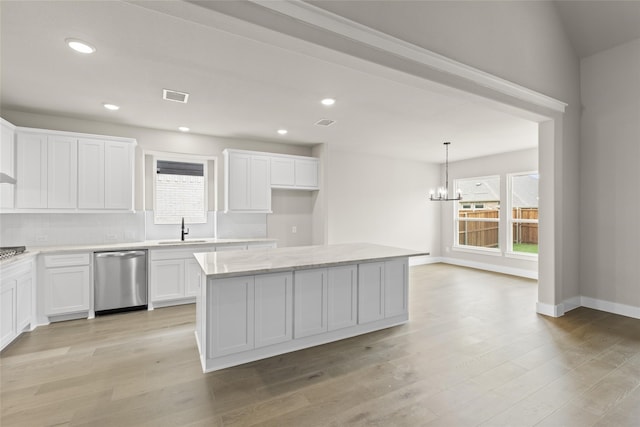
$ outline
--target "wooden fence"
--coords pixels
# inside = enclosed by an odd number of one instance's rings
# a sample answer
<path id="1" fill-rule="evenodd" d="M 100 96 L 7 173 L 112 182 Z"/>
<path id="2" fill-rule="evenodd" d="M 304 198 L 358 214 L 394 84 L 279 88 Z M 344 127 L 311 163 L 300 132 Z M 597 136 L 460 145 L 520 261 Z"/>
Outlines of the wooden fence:
<path id="1" fill-rule="evenodd" d="M 497 222 L 474 221 L 466 221 L 462 218 L 495 219 L 499 219 L 499 211 L 495 210 L 459 210 L 459 217 L 458 244 L 463 245 L 494 248 L 498 247 L 499 237 L 499 226 Z M 538 223 L 513 223 L 513 239 L 514 243 L 521 243 L 538 244 Z M 538 219 L 538 208 L 513 208 L 513 219 Z"/>

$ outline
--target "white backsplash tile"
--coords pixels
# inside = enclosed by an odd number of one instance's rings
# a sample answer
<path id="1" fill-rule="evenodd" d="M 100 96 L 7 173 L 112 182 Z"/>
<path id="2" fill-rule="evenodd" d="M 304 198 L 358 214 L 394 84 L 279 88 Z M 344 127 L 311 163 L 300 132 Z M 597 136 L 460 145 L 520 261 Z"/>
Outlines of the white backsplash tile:
<path id="1" fill-rule="evenodd" d="M 150 210 L 145 212 L 146 221 L 145 222 L 146 227 L 145 236 L 145 240 L 163 240 L 172 239 L 170 240 L 180 239 L 181 235 L 181 226 L 178 224 L 154 224 L 154 212 Z M 189 234 L 186 238 L 190 239 L 197 238 L 212 238 L 216 237 L 216 212 L 210 210 L 207 214 L 207 222 L 203 224 L 186 224 L 185 227 L 189 229 Z"/>
<path id="2" fill-rule="evenodd" d="M 217 217 L 217 238 L 267 238 L 267 214 L 249 213 L 228 213 L 218 212 Z"/>
<path id="3" fill-rule="evenodd" d="M 132 242 L 144 240 L 144 213 L 139 212 L 135 213 L 123 213 L 91 214 L 63 213 L 41 214 L 32 213 L 26 214 L 4 214 L 0 216 L 0 246 L 51 246 L 85 244 L 94 244 Z"/>

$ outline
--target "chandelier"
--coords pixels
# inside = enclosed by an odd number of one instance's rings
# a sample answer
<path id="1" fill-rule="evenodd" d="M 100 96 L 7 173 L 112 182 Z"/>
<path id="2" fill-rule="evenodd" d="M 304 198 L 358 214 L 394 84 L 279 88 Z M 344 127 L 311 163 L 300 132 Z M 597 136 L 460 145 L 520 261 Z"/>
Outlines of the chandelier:
<path id="1" fill-rule="evenodd" d="M 462 200 L 461 192 L 460 188 L 457 192 L 457 197 L 453 198 L 448 197 L 449 178 L 448 169 L 448 152 L 449 146 L 452 142 L 444 142 L 446 149 L 445 175 L 445 187 L 439 187 L 436 192 L 432 189 L 429 193 L 430 199 L 432 201 L 453 201 Z"/>

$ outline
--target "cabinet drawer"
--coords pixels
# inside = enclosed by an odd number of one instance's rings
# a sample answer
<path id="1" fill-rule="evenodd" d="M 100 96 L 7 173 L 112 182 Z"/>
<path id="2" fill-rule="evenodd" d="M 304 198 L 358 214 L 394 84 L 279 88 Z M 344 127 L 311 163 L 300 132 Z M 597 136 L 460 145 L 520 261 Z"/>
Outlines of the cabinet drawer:
<path id="1" fill-rule="evenodd" d="M 50 255 L 44 256 L 45 267 L 57 267 L 74 266 L 89 265 L 90 261 L 90 253 L 83 253 L 81 254 Z"/>

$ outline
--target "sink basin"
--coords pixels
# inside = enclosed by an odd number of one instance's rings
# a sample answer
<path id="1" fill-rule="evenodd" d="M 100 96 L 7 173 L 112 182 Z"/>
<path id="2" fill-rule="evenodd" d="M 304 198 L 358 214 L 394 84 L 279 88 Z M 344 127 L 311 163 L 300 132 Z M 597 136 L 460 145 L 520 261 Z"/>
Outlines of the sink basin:
<path id="1" fill-rule="evenodd" d="M 187 240 L 183 241 L 179 240 L 174 240 L 172 241 L 162 241 L 157 243 L 160 244 L 181 244 L 200 243 L 206 243 L 206 240 Z"/>

